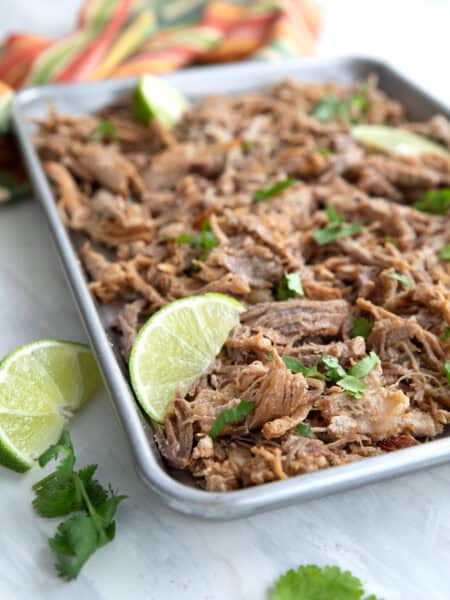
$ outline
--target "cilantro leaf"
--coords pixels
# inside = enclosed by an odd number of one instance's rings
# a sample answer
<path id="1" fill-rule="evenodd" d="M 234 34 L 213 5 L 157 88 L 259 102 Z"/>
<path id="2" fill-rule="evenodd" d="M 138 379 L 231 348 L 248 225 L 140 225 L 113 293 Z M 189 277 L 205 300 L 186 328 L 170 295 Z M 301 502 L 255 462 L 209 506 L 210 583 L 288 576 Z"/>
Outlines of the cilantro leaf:
<path id="1" fill-rule="evenodd" d="M 446 374 L 447 380 L 450 386 L 450 361 L 446 361 L 444 364 L 444 370 Z"/>
<path id="2" fill-rule="evenodd" d="M 362 337 L 366 339 L 370 335 L 371 331 L 371 324 L 367 318 L 359 316 L 358 317 L 352 316 L 352 324 L 353 322 L 352 331 L 352 337 L 356 337 L 358 336 Z"/>
<path id="3" fill-rule="evenodd" d="M 322 123 L 327 123 L 333 120 L 338 120 L 346 122 L 355 123 L 361 122 L 362 118 L 370 106 L 367 85 L 361 85 L 354 94 L 347 98 L 340 99 L 336 96 L 332 94 L 326 96 L 317 103 L 312 110 L 311 115 Z"/>
<path id="4" fill-rule="evenodd" d="M 342 388 L 347 394 L 359 399 L 362 397 L 367 388 L 363 381 L 357 377 L 351 375 L 347 375 L 336 382 L 338 386 Z"/>
<path id="5" fill-rule="evenodd" d="M 327 380 L 335 382 L 347 375 L 343 367 L 341 366 L 337 357 L 328 354 L 324 354 L 321 359 L 322 362 L 325 366 L 325 376 Z"/>
<path id="6" fill-rule="evenodd" d="M 97 124 L 96 128 L 89 138 L 89 142 L 100 142 L 106 140 L 115 140 L 117 136 L 116 129 L 113 123 L 109 121 L 102 121 Z"/>
<path id="7" fill-rule="evenodd" d="M 270 600 L 363 600 L 365 593 L 361 581 L 349 572 L 345 572 L 334 566 L 319 567 L 315 565 L 299 566 L 296 571 L 290 570 L 277 580 L 270 595 Z M 368 600 L 377 600 L 372 595 Z"/>
<path id="8" fill-rule="evenodd" d="M 373 351 L 371 351 L 368 356 L 367 356 L 353 365 L 348 372 L 350 376 L 353 376 L 357 378 L 362 379 L 368 375 L 374 369 L 376 365 L 380 363 L 380 360 L 377 354 Z"/>
<path id="9" fill-rule="evenodd" d="M 70 475 L 75 463 L 75 458 L 73 446 L 71 441 L 70 434 L 66 431 L 64 431 L 60 439 L 57 443 L 52 445 L 39 457 L 38 462 L 41 467 L 45 466 L 50 460 L 58 458 L 61 452 L 64 456 L 56 471 L 60 475 Z"/>
<path id="10" fill-rule="evenodd" d="M 291 186 L 295 183 L 295 179 L 289 177 L 269 187 L 260 189 L 254 192 L 253 197 L 253 202 L 259 202 L 267 200 L 279 194 L 287 188 Z"/>
<path id="11" fill-rule="evenodd" d="M 351 236 L 361 231 L 363 227 L 363 223 L 357 222 L 349 225 L 343 226 L 343 217 L 337 213 L 332 205 L 328 205 L 326 208 L 327 215 L 330 223 L 324 228 L 319 230 L 315 230 L 312 235 L 318 245 L 324 245 L 342 238 Z"/>
<path id="12" fill-rule="evenodd" d="M 253 411 L 256 403 L 252 401 L 241 400 L 239 405 L 233 407 L 222 411 L 215 420 L 211 428 L 210 433 L 211 438 L 215 441 L 226 425 L 238 422 L 242 420 Z"/>
<path id="13" fill-rule="evenodd" d="M 333 205 L 327 205 L 325 209 L 328 217 L 329 223 L 332 225 L 340 225 L 343 223 L 344 219 L 342 215 L 339 215 Z"/>
<path id="14" fill-rule="evenodd" d="M 278 286 L 277 293 L 278 300 L 284 300 L 295 297 L 299 296 L 304 298 L 304 292 L 301 281 L 300 274 L 298 273 L 285 273 L 283 277 Z"/>
<path id="15" fill-rule="evenodd" d="M 449 326 L 445 326 L 444 331 L 441 337 L 440 338 L 441 341 L 446 341 L 450 339 L 450 328 Z"/>
<path id="16" fill-rule="evenodd" d="M 337 117 L 343 117 L 346 121 L 345 104 L 334 95 L 328 95 L 319 101 L 313 108 L 311 115 L 319 121 L 323 123 L 326 123 Z"/>
<path id="17" fill-rule="evenodd" d="M 450 188 L 445 188 L 438 190 L 428 191 L 419 198 L 414 205 L 414 207 L 421 211 L 438 215 L 445 215 L 450 209 Z"/>
<path id="18" fill-rule="evenodd" d="M 446 244 L 442 249 L 438 255 L 441 260 L 450 261 L 450 244 Z"/>
<path id="19" fill-rule="evenodd" d="M 395 272 L 391 272 L 386 274 L 386 276 L 394 280 L 396 280 L 402 283 L 408 288 L 412 288 L 413 287 L 413 283 L 412 282 L 406 275 L 397 273 Z"/>
<path id="20" fill-rule="evenodd" d="M 282 356 L 281 358 L 288 369 L 294 374 L 300 373 L 307 377 L 312 377 L 324 380 L 324 375 L 319 372 L 317 363 L 310 367 L 306 366 L 294 357 L 288 356 Z"/>
<path id="21" fill-rule="evenodd" d="M 300 436 L 302 437 L 311 438 L 315 438 L 315 436 L 310 426 L 304 423 L 300 423 L 297 427 L 297 431 Z"/>
<path id="22" fill-rule="evenodd" d="M 197 247 L 203 248 L 204 251 L 198 259 L 203 261 L 206 260 L 210 250 L 218 245 L 219 241 L 212 231 L 209 221 L 206 221 L 202 224 L 200 233 L 194 236 L 189 234 L 183 234 L 174 239 L 178 244 L 190 244 Z"/>
<path id="23" fill-rule="evenodd" d="M 60 577 L 68 581 L 75 579 L 90 556 L 94 553 L 98 546 L 98 533 L 94 523 L 88 515 L 78 515 L 70 518 L 59 525 L 55 535 L 49 542 L 51 547 L 57 555 L 56 569 Z"/>

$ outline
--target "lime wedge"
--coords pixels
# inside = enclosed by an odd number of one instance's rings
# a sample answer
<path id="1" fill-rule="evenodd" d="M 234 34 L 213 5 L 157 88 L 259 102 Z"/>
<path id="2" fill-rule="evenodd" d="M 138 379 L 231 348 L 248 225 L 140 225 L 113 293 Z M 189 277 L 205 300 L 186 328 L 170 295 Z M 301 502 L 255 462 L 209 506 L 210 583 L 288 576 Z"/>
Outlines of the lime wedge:
<path id="1" fill-rule="evenodd" d="M 28 344 L 12 352 L 0 364 L 0 463 L 16 471 L 23 472 L 30 468 L 37 457 L 52 444 L 57 442 L 67 422 L 69 416 L 88 400 L 100 384 L 100 375 L 94 358 L 88 347 L 82 344 L 49 340 L 45 340 Z"/>
<path id="2" fill-rule="evenodd" d="M 130 360 L 130 373 L 132 385 L 140 404 L 149 416 L 156 421 L 161 422 L 178 389 L 185 394 L 198 377 L 207 369 L 220 351 L 232 328 L 239 323 L 239 314 L 244 310 L 244 306 L 233 298 L 221 294 L 210 293 L 177 300 L 167 305 L 152 316 L 139 332 L 132 349 Z"/>
<path id="3" fill-rule="evenodd" d="M 152 118 L 156 117 L 165 128 L 170 129 L 179 121 L 182 116 L 189 108 L 189 104 L 185 97 L 175 88 L 164 79 L 151 75 L 146 75 L 141 77 L 135 90 L 132 100 L 132 111 L 134 116 L 137 121 L 147 124 Z"/>
<path id="4" fill-rule="evenodd" d="M 419 135 L 404 129 L 381 125 L 358 125 L 351 129 L 353 137 L 364 145 L 389 153 L 406 156 L 419 156 L 423 154 L 435 154 L 450 157 L 450 153 L 442 146 L 425 137 Z"/>

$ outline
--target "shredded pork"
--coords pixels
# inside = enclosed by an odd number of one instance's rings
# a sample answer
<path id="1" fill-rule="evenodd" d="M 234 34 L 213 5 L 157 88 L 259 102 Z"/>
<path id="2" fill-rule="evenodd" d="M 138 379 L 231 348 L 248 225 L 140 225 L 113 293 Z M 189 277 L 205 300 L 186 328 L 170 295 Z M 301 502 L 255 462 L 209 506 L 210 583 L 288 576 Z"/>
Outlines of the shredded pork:
<path id="1" fill-rule="evenodd" d="M 282 479 L 416 445 L 441 433 L 450 419 L 450 386 L 443 366 L 450 358 L 450 280 L 450 262 L 439 259 L 440 250 L 450 242 L 449 216 L 418 211 L 413 204 L 424 193 L 450 185 L 450 161 L 442 156 L 401 157 L 368 150 L 352 139 L 348 122 L 335 117 L 324 123 L 313 116 L 314 106 L 331 94 L 340 99 L 350 98 L 358 88 L 287 81 L 260 92 L 207 98 L 195 105 L 172 132 L 165 131 L 155 119 L 148 127 L 134 122 L 127 99 L 95 116 L 68 117 L 53 110 L 40 122 L 36 142 L 48 176 L 55 188 L 59 211 L 66 226 L 85 238 L 79 254 L 89 277 L 92 292 L 99 302 L 119 310 L 114 324 L 126 360 L 138 331 L 149 316 L 174 299 L 211 291 L 233 295 L 248 307 L 214 363 L 184 397 L 178 394 L 163 424 L 156 429 L 155 440 L 168 466 L 188 471 L 206 490 L 225 491 Z M 422 123 L 409 122 L 401 105 L 385 96 L 371 80 L 366 84 L 367 104 L 361 117 L 365 123 L 397 125 L 427 136 L 450 149 L 450 123 L 441 115 Z M 359 398 L 348 394 L 338 383 L 313 372 L 293 372 L 282 359 L 287 356 L 297 359 L 307 369 L 318 365 L 325 354 L 336 358 L 346 371 L 373 351 L 381 360 L 364 379 L 364 391 Z M 328 226 L 327 204 L 349 225 L 362 222 L 360 230 L 320 246 L 313 233 Z M 253 411 L 241 421 L 227 425 L 214 442 L 208 433 L 221 411 L 237 406 L 242 399 L 256 403 Z M 298 273 L 304 294 L 280 298 L 280 283 L 287 274 Z M 100 121 L 107 120 L 116 128 L 115 140 L 91 141 Z M 289 178 L 294 180 L 277 194 L 255 203 L 255 193 Z M 353 335 L 354 319 L 364 317 L 369 325 L 368 336 Z M 204 232 L 214 242 L 208 246 L 191 242 Z M 309 437 L 297 427 L 308 425 Z"/>

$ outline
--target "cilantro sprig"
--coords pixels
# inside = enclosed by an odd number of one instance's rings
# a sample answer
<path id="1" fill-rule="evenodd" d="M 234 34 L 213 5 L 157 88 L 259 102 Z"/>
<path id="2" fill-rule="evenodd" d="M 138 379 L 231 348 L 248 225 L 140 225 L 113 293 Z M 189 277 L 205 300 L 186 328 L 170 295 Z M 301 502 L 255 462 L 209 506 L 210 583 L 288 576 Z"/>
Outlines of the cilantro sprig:
<path id="1" fill-rule="evenodd" d="M 304 292 L 301 281 L 300 274 L 296 272 L 294 273 L 288 273 L 286 272 L 280 282 L 277 289 L 277 296 L 278 300 L 286 300 L 290 298 L 299 297 L 304 297 Z"/>
<path id="2" fill-rule="evenodd" d="M 35 495 L 32 506 L 40 516 L 48 518 L 76 513 L 60 524 L 55 535 L 48 541 L 57 556 L 56 569 L 60 577 L 68 581 L 75 579 L 90 556 L 98 549 L 113 540 L 115 535 L 115 514 L 119 505 L 126 497 L 115 493 L 111 488 L 106 489 L 93 477 L 98 465 L 90 465 L 78 471 L 74 471 L 75 455 L 69 432 L 64 432 L 59 442 L 50 447 L 39 459 L 40 466 L 44 466 L 53 459 L 61 458 L 55 471 L 35 484 L 33 488 Z"/>
<path id="3" fill-rule="evenodd" d="M 256 403 L 252 401 L 241 400 L 238 405 L 222 411 L 215 420 L 210 430 L 210 437 L 215 441 L 226 425 L 242 421 L 246 416 L 252 412 L 255 407 Z"/>
<path id="4" fill-rule="evenodd" d="M 360 580 L 347 571 L 343 571 L 335 566 L 320 567 L 315 565 L 300 566 L 297 570 L 289 570 L 276 581 L 270 595 L 270 600 L 377 600 L 374 595 L 367 596 Z"/>
<path id="5" fill-rule="evenodd" d="M 253 197 L 253 202 L 259 202 L 267 200 L 279 194 L 286 189 L 291 186 L 295 183 L 295 179 L 289 177 L 273 185 L 268 187 L 262 188 L 254 192 Z"/>
<path id="6" fill-rule="evenodd" d="M 344 218 L 336 212 L 335 208 L 331 205 L 327 205 L 326 210 L 329 222 L 329 223 L 325 228 L 313 231 L 313 237 L 318 245 L 325 245 L 342 238 L 352 236 L 362 230 L 363 226 L 363 222 L 356 222 L 349 225 L 343 225 Z"/>
<path id="7" fill-rule="evenodd" d="M 442 189 L 429 191 L 425 193 L 415 202 L 414 207 L 421 211 L 437 215 L 446 215 L 450 210 L 450 188 L 444 188 Z"/>

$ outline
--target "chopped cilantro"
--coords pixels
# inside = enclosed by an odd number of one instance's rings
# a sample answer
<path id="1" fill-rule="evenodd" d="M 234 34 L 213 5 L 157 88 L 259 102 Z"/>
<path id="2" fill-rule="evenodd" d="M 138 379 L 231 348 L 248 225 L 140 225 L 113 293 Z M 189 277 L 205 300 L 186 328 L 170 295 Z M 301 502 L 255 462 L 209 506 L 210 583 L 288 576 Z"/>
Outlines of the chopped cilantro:
<path id="1" fill-rule="evenodd" d="M 352 324 L 353 322 L 352 331 L 352 337 L 360 336 L 366 339 L 370 335 L 371 331 L 371 325 L 368 319 L 364 317 L 358 316 L 359 317 L 352 316 Z"/>
<path id="2" fill-rule="evenodd" d="M 364 392 L 367 388 L 362 380 L 355 376 L 347 375 L 336 382 L 338 386 L 342 388 L 346 393 L 358 399 L 362 397 Z"/>
<path id="3" fill-rule="evenodd" d="M 297 427 L 297 431 L 300 436 L 302 437 L 311 438 L 315 438 L 315 436 L 310 426 L 304 423 L 300 423 Z"/>
<path id="4" fill-rule="evenodd" d="M 440 338 L 441 341 L 446 341 L 450 339 L 450 328 L 449 326 L 445 326 L 444 332 Z"/>
<path id="5" fill-rule="evenodd" d="M 327 381 L 335 382 L 340 387 L 347 393 L 359 399 L 366 388 L 362 378 L 368 375 L 379 361 L 378 356 L 373 351 L 369 355 L 357 363 L 346 373 L 345 369 L 341 366 L 337 357 L 325 353 L 322 357 L 322 362 L 325 366 L 325 376 Z"/>
<path id="6" fill-rule="evenodd" d="M 96 128 L 89 138 L 89 142 L 99 142 L 107 140 L 110 141 L 116 139 L 117 135 L 116 129 L 113 123 L 106 121 L 102 121 L 97 124 Z"/>
<path id="7" fill-rule="evenodd" d="M 288 177 L 286 179 L 276 183 L 272 186 L 260 189 L 254 192 L 253 197 L 253 202 L 259 202 L 264 201 L 273 197 L 279 194 L 287 188 L 291 186 L 295 183 L 295 179 Z"/>
<path id="8" fill-rule="evenodd" d="M 202 224 L 200 233 L 194 236 L 189 234 L 182 234 L 175 239 L 176 242 L 182 244 L 190 244 L 204 249 L 204 251 L 199 259 L 205 261 L 210 250 L 219 244 L 219 241 L 213 233 L 209 222 L 206 221 Z"/>
<path id="9" fill-rule="evenodd" d="M 325 376 L 328 381 L 336 382 L 347 375 L 344 369 L 340 364 L 338 358 L 334 356 L 328 354 L 324 354 L 321 359 L 322 362 L 325 366 Z"/>
<path id="10" fill-rule="evenodd" d="M 445 371 L 448 383 L 450 384 L 450 361 L 446 361 L 444 364 L 444 371 Z"/>
<path id="11" fill-rule="evenodd" d="M 367 356 L 353 365 L 348 372 L 350 376 L 353 376 L 357 378 L 361 379 L 365 377 L 373 370 L 376 365 L 380 363 L 380 360 L 377 354 L 373 351 L 371 351 L 368 356 Z"/>
<path id="12" fill-rule="evenodd" d="M 277 288 L 277 294 L 278 300 L 286 300 L 297 296 L 304 297 L 304 292 L 299 273 L 285 273 Z"/>
<path id="13" fill-rule="evenodd" d="M 255 406 L 255 402 L 251 401 L 241 400 L 239 405 L 223 410 L 218 416 L 211 427 L 210 434 L 211 438 L 215 441 L 226 425 L 238 422 L 244 419 L 247 415 L 251 413 Z"/>
<path id="14" fill-rule="evenodd" d="M 439 257 L 441 260 L 450 261 L 450 243 L 448 244 L 446 244 L 442 249 L 439 254 Z"/>
<path id="15" fill-rule="evenodd" d="M 336 566 L 319 567 L 315 565 L 304 565 L 295 570 L 289 570 L 276 581 L 270 595 L 270 600 L 377 600 L 375 596 L 367 596 L 360 580 L 347 571 L 342 571 Z"/>
<path id="16" fill-rule="evenodd" d="M 438 215 L 445 215 L 450 209 L 450 188 L 445 188 L 438 190 L 428 191 L 419 198 L 414 205 L 414 207 L 421 211 Z"/>
<path id="17" fill-rule="evenodd" d="M 394 280 L 396 280 L 402 283 L 408 288 L 412 288 L 413 284 L 411 280 L 405 275 L 394 272 L 391 272 L 386 274 L 386 276 Z"/>
<path id="18" fill-rule="evenodd" d="M 319 101 L 314 107 L 311 113 L 312 116 L 322 123 L 328 122 L 336 118 L 340 118 L 343 120 L 347 120 L 346 111 L 346 107 L 343 101 L 342 101 L 333 95 L 328 95 Z"/>
<path id="19" fill-rule="evenodd" d="M 317 103 L 312 110 L 311 115 L 322 123 L 326 123 L 334 120 L 338 120 L 354 124 L 361 122 L 362 118 L 367 111 L 370 105 L 367 86 L 363 84 L 351 97 L 341 99 L 336 96 L 331 94 L 326 96 Z"/>
<path id="20" fill-rule="evenodd" d="M 319 372 L 317 363 L 310 367 L 305 366 L 304 364 L 300 362 L 297 358 L 289 356 L 282 356 L 281 358 L 288 369 L 294 374 L 299 373 L 303 374 L 306 377 L 312 377 L 320 379 L 324 379 L 324 375 Z"/>
<path id="21" fill-rule="evenodd" d="M 332 205 L 328 205 L 326 208 L 327 216 L 328 214 L 329 223 L 326 227 L 320 230 L 315 230 L 313 233 L 313 237 L 317 244 L 324 245 L 337 240 L 338 239 L 354 235 L 363 229 L 363 225 L 360 221 L 349 225 L 343 226 L 343 217 L 337 213 Z"/>

